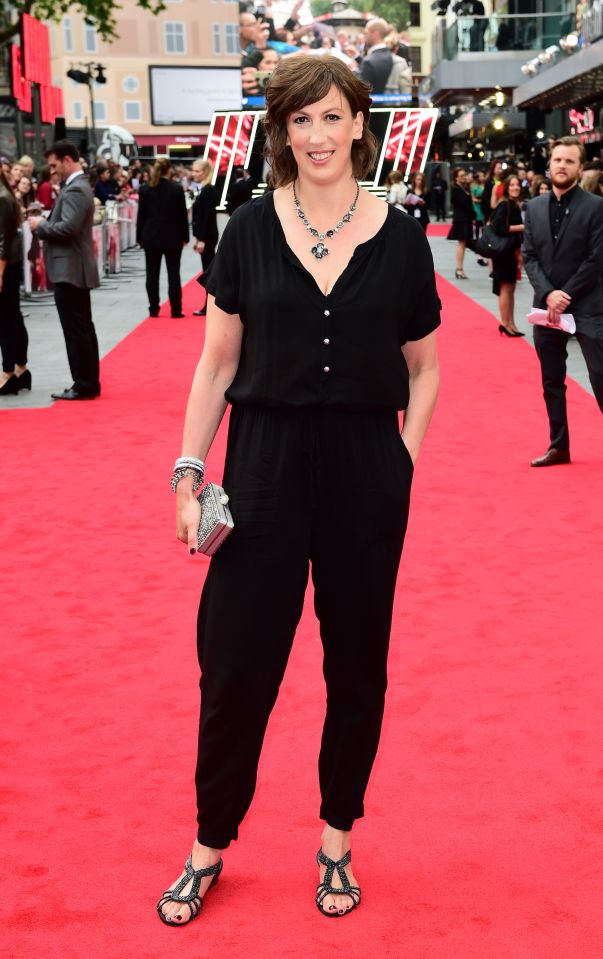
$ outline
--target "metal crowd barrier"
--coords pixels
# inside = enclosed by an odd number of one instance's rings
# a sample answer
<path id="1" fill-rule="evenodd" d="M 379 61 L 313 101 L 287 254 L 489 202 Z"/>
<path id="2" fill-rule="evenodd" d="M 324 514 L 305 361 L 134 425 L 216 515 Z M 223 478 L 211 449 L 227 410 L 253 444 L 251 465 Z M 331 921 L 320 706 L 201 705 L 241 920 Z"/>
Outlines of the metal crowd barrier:
<path id="1" fill-rule="evenodd" d="M 136 246 L 136 223 L 138 204 L 134 199 L 120 202 L 109 201 L 105 207 L 98 208 L 97 213 L 101 213 L 101 221 L 94 224 L 92 231 L 93 248 L 101 281 L 105 277 L 118 274 L 122 271 L 121 253 Z M 48 293 L 50 288 L 47 279 L 43 256 L 43 241 L 33 234 L 26 219 L 22 226 L 23 246 L 23 287 L 25 296 L 34 298 L 38 294 Z"/>

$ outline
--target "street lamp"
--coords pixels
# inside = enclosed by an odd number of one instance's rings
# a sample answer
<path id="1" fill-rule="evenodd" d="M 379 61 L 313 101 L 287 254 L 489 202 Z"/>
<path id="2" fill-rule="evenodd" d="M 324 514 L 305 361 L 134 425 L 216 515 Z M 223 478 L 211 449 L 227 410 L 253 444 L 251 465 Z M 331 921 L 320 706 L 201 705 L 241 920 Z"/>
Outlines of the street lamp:
<path id="1" fill-rule="evenodd" d="M 90 148 L 93 159 L 95 159 L 97 146 L 96 139 L 95 113 L 93 87 L 95 82 L 99 84 L 105 84 L 107 81 L 105 74 L 105 67 L 97 63 L 91 62 L 87 63 L 79 63 L 77 67 L 82 67 L 85 69 L 79 69 L 72 66 L 67 72 L 67 77 L 78 83 L 87 85 L 89 90 L 92 133 L 92 144 Z"/>

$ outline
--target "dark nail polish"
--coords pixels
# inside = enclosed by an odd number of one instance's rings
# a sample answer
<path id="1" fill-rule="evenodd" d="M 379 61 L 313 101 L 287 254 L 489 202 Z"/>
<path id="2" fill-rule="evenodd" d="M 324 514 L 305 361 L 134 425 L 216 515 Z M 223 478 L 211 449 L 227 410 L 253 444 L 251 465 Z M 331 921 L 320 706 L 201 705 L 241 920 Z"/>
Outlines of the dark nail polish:
<path id="1" fill-rule="evenodd" d="M 193 547 L 192 549 L 191 547 L 189 551 L 191 555 L 194 555 L 196 552 L 196 548 Z"/>

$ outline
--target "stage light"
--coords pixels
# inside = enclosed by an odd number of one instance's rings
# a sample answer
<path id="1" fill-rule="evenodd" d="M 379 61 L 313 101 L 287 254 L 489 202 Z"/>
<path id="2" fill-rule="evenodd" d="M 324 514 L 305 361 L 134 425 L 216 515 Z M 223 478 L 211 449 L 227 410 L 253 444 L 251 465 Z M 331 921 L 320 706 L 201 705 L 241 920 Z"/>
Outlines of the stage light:
<path id="1" fill-rule="evenodd" d="M 542 130 L 538 130 L 536 133 L 536 135 L 537 139 L 541 140 L 545 138 L 545 132 Z"/>
<path id="2" fill-rule="evenodd" d="M 480 150 L 479 153 L 479 157 L 484 157 L 485 154 L 483 150 Z"/>
<path id="3" fill-rule="evenodd" d="M 493 121 L 493 126 L 495 130 L 500 131 L 505 127 L 505 120 L 501 117 L 496 117 Z M 505 167 L 505 164 L 502 165 Z"/>
<path id="4" fill-rule="evenodd" d="M 505 97 L 503 92 L 499 90 L 499 91 L 496 92 L 495 97 L 495 102 L 498 107 L 502 107 L 503 106 L 505 101 Z"/>

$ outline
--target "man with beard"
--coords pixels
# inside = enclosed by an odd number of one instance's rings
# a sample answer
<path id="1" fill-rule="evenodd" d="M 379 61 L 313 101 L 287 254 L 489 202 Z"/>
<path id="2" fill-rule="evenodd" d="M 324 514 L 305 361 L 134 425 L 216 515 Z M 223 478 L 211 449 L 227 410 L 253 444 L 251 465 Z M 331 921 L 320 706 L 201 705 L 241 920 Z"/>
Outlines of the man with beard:
<path id="1" fill-rule="evenodd" d="M 567 136 L 556 141 L 552 148 L 549 167 L 553 190 L 532 200 L 526 206 L 523 257 L 527 274 L 534 289 L 533 307 L 547 310 L 550 327 L 534 326 L 534 341 L 541 366 L 544 397 L 550 425 L 550 445 L 546 453 L 530 463 L 534 468 L 570 463 L 570 449 L 566 405 L 566 366 L 568 334 L 559 328 L 561 313 L 572 313 L 576 323 L 576 337 L 585 359 L 591 384 L 599 406 L 603 410 L 603 199 L 580 189 L 578 185 L 585 159 L 585 148 L 577 137 Z"/>

